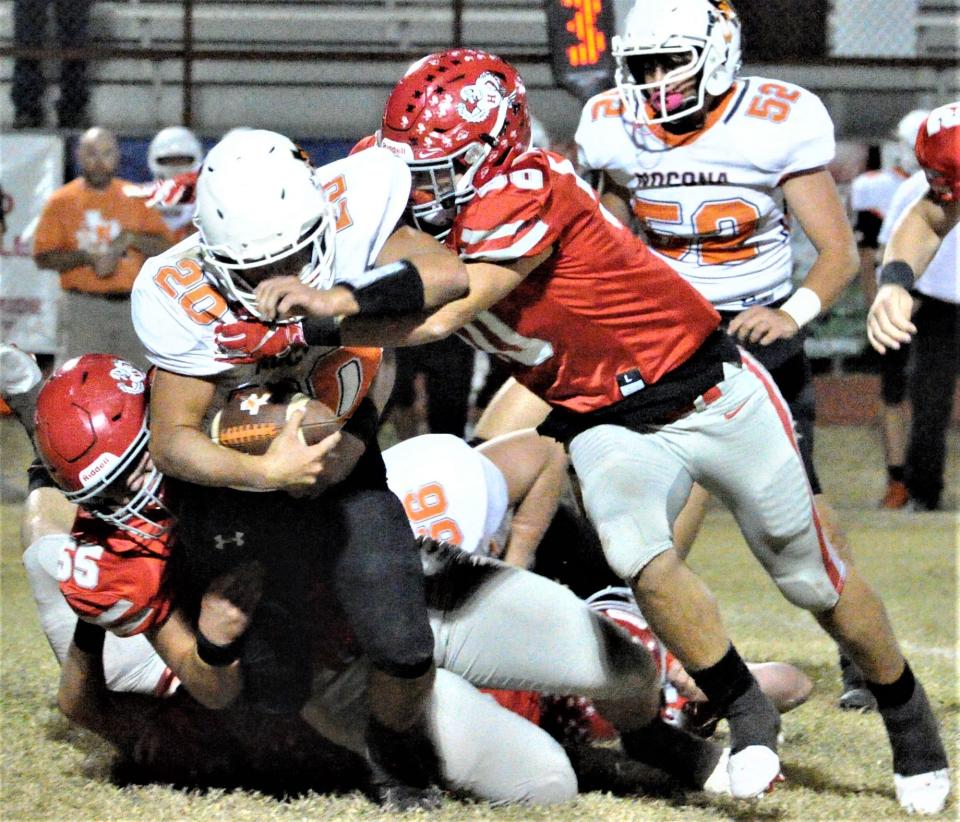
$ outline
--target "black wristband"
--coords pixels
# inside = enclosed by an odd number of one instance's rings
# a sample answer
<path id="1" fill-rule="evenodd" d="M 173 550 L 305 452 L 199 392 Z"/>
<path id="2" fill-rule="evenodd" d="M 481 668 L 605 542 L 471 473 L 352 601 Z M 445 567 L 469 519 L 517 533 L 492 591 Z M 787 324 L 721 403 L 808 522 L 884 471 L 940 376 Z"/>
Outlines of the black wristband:
<path id="1" fill-rule="evenodd" d="M 308 346 L 330 346 L 339 347 L 341 344 L 340 317 L 307 317 L 302 322 L 304 340 Z"/>
<path id="2" fill-rule="evenodd" d="M 915 275 L 911 266 L 900 259 L 884 264 L 880 272 L 879 281 L 879 285 L 892 284 L 900 285 L 909 290 L 913 285 L 915 281 Z"/>
<path id="3" fill-rule="evenodd" d="M 101 656 L 106 634 L 105 629 L 98 625 L 86 621 L 82 619 L 78 619 L 73 638 L 73 643 L 81 652 L 94 656 Z"/>
<path id="4" fill-rule="evenodd" d="M 393 316 L 419 312 L 425 308 L 425 298 L 423 282 L 418 270 L 409 260 L 405 259 L 370 270 L 349 282 L 336 283 L 351 288 L 359 307 L 358 316 Z"/>
<path id="5" fill-rule="evenodd" d="M 239 658 L 241 652 L 243 635 L 227 645 L 216 645 L 201 633 L 198 628 L 196 635 L 197 654 L 202 661 L 213 667 L 223 667 L 231 664 Z"/>

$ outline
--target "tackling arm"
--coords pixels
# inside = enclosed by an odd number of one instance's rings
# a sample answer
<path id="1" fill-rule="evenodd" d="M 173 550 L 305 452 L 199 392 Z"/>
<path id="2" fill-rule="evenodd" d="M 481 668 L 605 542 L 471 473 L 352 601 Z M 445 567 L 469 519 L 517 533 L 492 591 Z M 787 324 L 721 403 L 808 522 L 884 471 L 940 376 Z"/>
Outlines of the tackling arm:
<path id="1" fill-rule="evenodd" d="M 427 316 L 380 319 L 356 317 L 345 321 L 341 327 L 342 340 L 345 345 L 381 345 L 387 347 L 398 347 L 418 345 L 443 339 L 469 323 L 481 312 L 489 308 L 513 290 L 532 271 L 545 261 L 552 252 L 552 246 L 534 257 L 520 259 L 504 266 L 485 263 L 475 263 L 466 265 L 469 281 L 469 291 L 464 297 L 450 302 Z"/>
<path id="2" fill-rule="evenodd" d="M 436 308 L 465 293 L 469 284 L 466 268 L 457 255 L 426 234 L 407 227 L 401 227 L 388 238 L 375 261 L 376 266 L 354 281 L 335 284 L 329 289 L 318 290 L 302 283 L 295 277 L 271 278 L 259 284 L 255 290 L 258 307 L 263 317 L 268 320 L 304 315 L 317 319 L 364 316 L 376 317 L 403 315 Z M 336 344 L 336 341 L 313 341 L 307 333 L 307 344 Z"/>

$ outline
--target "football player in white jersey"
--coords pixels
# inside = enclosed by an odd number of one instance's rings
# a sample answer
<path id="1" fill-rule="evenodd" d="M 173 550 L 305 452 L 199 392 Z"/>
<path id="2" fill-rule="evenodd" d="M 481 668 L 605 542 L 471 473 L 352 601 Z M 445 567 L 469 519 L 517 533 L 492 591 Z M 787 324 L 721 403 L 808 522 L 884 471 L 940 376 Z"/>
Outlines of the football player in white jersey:
<path id="1" fill-rule="evenodd" d="M 897 125 L 891 163 L 885 167 L 858 175 L 851 184 L 850 202 L 854 215 L 854 226 L 860 258 L 860 282 L 868 308 L 872 303 L 878 289 L 876 283 L 881 224 L 885 223 L 895 193 L 910 174 L 918 169 L 914 148 L 917 132 L 929 112 L 917 109 L 906 114 Z M 887 476 L 887 486 L 879 507 L 889 509 L 903 508 L 910 498 L 904 480 L 904 466 L 906 454 L 906 382 L 907 352 L 903 351 L 894 356 L 887 356 L 881 362 L 881 391 L 882 407 L 881 428 Z"/>
<path id="2" fill-rule="evenodd" d="M 157 208 L 169 228 L 179 241 L 192 232 L 192 222 L 195 211 L 191 184 L 195 179 L 203 158 L 203 147 L 196 135 L 190 130 L 181 126 L 171 126 L 163 129 L 154 136 L 148 148 L 147 160 L 156 185 L 149 204 Z"/>
<path id="3" fill-rule="evenodd" d="M 729 0 L 640 0 L 627 16 L 624 33 L 613 40 L 617 87 L 586 102 L 576 136 L 582 168 L 600 173 L 604 204 L 624 220 L 636 222 L 649 243 L 719 310 L 732 334 L 767 367 L 790 406 L 804 463 L 820 517 L 847 559 L 850 553 L 831 507 L 823 497 L 813 462 L 814 402 L 810 368 L 803 351 L 803 327 L 831 305 L 856 274 L 859 265 L 854 239 L 828 166 L 834 155 L 833 123 L 820 100 L 805 88 L 770 78 L 741 76 L 740 22 Z M 787 213 L 798 221 L 819 254 L 799 288 L 793 289 Z M 866 691 L 861 673 L 841 655 L 845 692 Z M 687 515 L 702 518 L 704 494 L 696 491 Z M 900 797 L 906 807 L 915 800 Z"/>
<path id="4" fill-rule="evenodd" d="M 294 381 L 306 394 L 316 362 L 338 344 L 336 323 L 324 323 L 311 329 L 309 355 L 275 356 L 268 363 L 235 365 L 220 361 L 214 325 L 259 313 L 251 289 L 263 281 L 291 276 L 316 288 L 344 283 L 334 314 L 372 316 L 431 308 L 466 290 L 466 271 L 457 257 L 426 235 L 396 227 L 409 196 L 410 174 L 404 164 L 378 148 L 313 170 L 305 153 L 287 138 L 273 132 L 251 129 L 229 133 L 205 158 L 197 184 L 197 232 L 145 264 L 132 290 L 133 323 L 157 370 L 151 397 L 152 455 L 161 471 L 186 483 L 179 510 L 179 544 L 198 583 L 248 558 L 263 558 L 267 567 L 263 595 L 251 628 L 265 637 L 255 679 L 248 671 L 244 685 L 249 704 L 267 712 L 296 713 L 310 693 L 311 664 L 299 647 L 310 592 L 304 568 L 322 567 L 372 667 L 367 747 L 386 794 L 394 789 L 397 751 L 424 745 L 423 712 L 434 679 L 433 642 L 425 606 L 419 556 L 400 504 L 388 490 L 376 436 L 376 410 L 358 391 L 372 375 L 344 381 L 337 407 L 354 409 L 332 451 L 327 442 L 311 446 L 281 435 L 262 456 L 253 456 L 215 444 L 208 435 L 207 422 L 240 384 Z M 429 787 L 426 769 L 411 790 Z M 316 495 L 341 480 L 339 488 Z M 244 653 L 254 653 L 248 636 Z"/>
<path id="5" fill-rule="evenodd" d="M 740 21 L 728 0 L 642 0 L 629 13 L 623 34 L 613 39 L 617 88 L 594 97 L 584 106 L 576 136 L 581 167 L 598 175 L 604 204 L 627 223 L 636 223 L 649 244 L 716 307 L 729 331 L 767 368 L 790 407 L 803 460 L 820 516 L 840 554 L 849 562 L 850 552 L 835 513 L 823 496 L 813 460 L 815 409 L 811 369 L 804 352 L 802 327 L 833 303 L 857 272 L 856 248 L 843 205 L 827 167 L 834 156 L 833 123 L 819 98 L 799 86 L 763 77 L 741 77 Z M 788 213 L 800 223 L 819 254 L 800 288 L 793 288 Z M 688 550 L 705 514 L 707 493 L 696 485 L 676 527 Z M 871 701 L 858 670 L 842 657 L 845 705 L 854 693 L 858 708 Z"/>

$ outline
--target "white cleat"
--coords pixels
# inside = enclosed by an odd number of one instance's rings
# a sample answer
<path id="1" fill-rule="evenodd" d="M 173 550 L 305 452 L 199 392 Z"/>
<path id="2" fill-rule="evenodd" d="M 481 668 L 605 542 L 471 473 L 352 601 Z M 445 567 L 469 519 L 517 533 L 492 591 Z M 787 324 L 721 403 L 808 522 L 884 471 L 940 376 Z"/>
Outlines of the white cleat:
<path id="1" fill-rule="evenodd" d="M 728 771 L 728 764 L 730 756 L 730 747 L 724 747 L 721 755 L 714 769 L 703 785 L 702 790 L 709 794 L 716 795 L 731 796 L 730 777 Z"/>
<path id="2" fill-rule="evenodd" d="M 25 393 L 38 384 L 43 376 L 33 356 L 12 345 L 5 343 L 0 343 L 0 394 L 11 396 Z"/>
<path id="3" fill-rule="evenodd" d="M 901 806 L 909 813 L 927 815 L 938 814 L 944 809 L 950 790 L 950 779 L 949 768 L 910 776 L 894 775 L 896 796 Z"/>
<path id="4" fill-rule="evenodd" d="M 763 745 L 751 745 L 735 754 L 731 755 L 728 762 L 728 770 L 731 794 L 734 798 L 743 799 L 758 797 L 767 791 L 780 775 L 780 761 L 776 752 Z"/>

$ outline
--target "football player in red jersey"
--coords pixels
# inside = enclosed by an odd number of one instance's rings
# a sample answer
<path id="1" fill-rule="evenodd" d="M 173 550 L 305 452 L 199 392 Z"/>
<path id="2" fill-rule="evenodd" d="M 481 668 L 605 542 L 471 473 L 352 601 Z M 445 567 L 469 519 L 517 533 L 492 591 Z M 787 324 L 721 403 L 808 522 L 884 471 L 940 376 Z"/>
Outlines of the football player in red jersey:
<path id="1" fill-rule="evenodd" d="M 953 102 L 934 109 L 919 130 L 915 146 L 917 160 L 927 175 L 929 191 L 911 207 L 896 225 L 885 250 L 879 290 L 867 317 L 867 333 L 873 347 L 882 355 L 888 348 L 899 349 L 901 344 L 909 342 L 916 330 L 911 318 L 914 302 L 908 291 L 917 277 L 925 271 L 944 238 L 960 221 L 960 102 Z"/>
<path id="2" fill-rule="evenodd" d="M 234 608 L 222 592 L 228 580 L 222 578 L 200 603 L 196 633 L 184 613 L 173 608 L 167 575 L 172 517 L 166 506 L 162 475 L 153 465 L 148 452 L 147 376 L 124 360 L 104 354 L 87 354 L 69 361 L 44 383 L 37 397 L 34 439 L 44 465 L 68 502 L 77 506 L 70 539 L 63 542 L 56 556 L 36 556 L 38 566 L 53 559 L 62 595 L 79 617 L 73 650 L 96 652 L 103 646 L 105 630 L 123 638 L 145 635 L 195 698 L 209 707 L 223 707 L 240 692 L 240 664 L 217 665 L 210 661 L 209 645 L 229 645 L 243 633 L 257 596 L 258 575 L 255 569 L 235 600 L 246 607 Z M 158 682 L 171 683 L 169 670 L 159 673 Z M 76 663 L 86 658 L 70 652 L 67 660 Z M 66 677 L 73 669 L 65 662 Z"/>
<path id="3" fill-rule="evenodd" d="M 946 773 L 946 756 L 929 702 L 902 656 L 880 600 L 853 567 L 844 566 L 822 531 L 793 435 L 790 413 L 766 372 L 719 330 L 720 316 L 704 298 L 598 203 L 597 193 L 577 177 L 569 161 L 542 150 L 531 150 L 524 86 L 513 67 L 491 54 L 458 48 L 421 59 L 398 83 L 388 101 L 378 142 L 405 159 L 416 177 L 409 215 L 417 225 L 445 238 L 470 265 L 470 293 L 419 320 L 343 321 L 342 338 L 360 344 L 374 336 L 384 344 L 419 344 L 457 331 L 476 346 L 510 360 L 516 379 L 551 404 L 551 415 L 540 430 L 566 442 L 581 484 L 585 505 L 600 534 L 609 564 L 632 588 L 647 620 L 730 723 L 733 749 L 729 769 L 734 796 L 759 796 L 779 774 L 778 717 L 726 635 L 715 600 L 672 548 L 671 525 L 693 482 L 700 482 L 731 507 L 751 548 L 788 600 L 808 610 L 864 670 L 888 728 L 897 783 Z M 329 301 L 290 277 L 259 285 L 255 294 L 263 318 L 330 314 Z"/>
<path id="4" fill-rule="evenodd" d="M 181 702 L 165 704 L 150 723 L 156 706 L 118 698 L 107 687 L 106 668 L 115 668 L 118 643 L 134 644 L 145 631 L 190 688 L 192 680 L 181 663 L 206 671 L 208 653 L 223 656 L 223 648 L 203 646 L 178 610 L 171 611 L 169 595 L 179 589 L 165 584 L 170 519 L 162 507 L 161 477 L 145 460 L 148 438 L 143 374 L 117 358 L 88 354 L 56 374 L 41 390 L 38 402 L 38 445 L 48 467 L 67 495 L 91 510 L 78 520 L 74 545 L 61 546 L 51 558 L 40 544 L 29 548 L 25 559 L 35 592 L 46 597 L 45 584 L 59 574 L 62 593 L 77 612 L 125 638 L 103 645 L 103 633 L 83 622 L 64 658 L 59 703 L 69 717 L 135 753 L 151 773 L 195 774 L 201 779 L 237 777 L 231 770 L 257 760 L 253 753 L 263 744 L 285 761 L 306 765 L 326 750 L 294 720 L 278 720 L 278 728 L 266 729 L 241 711 L 223 719 Z M 619 717 L 629 746 L 631 723 L 646 722 L 654 704 L 649 660 L 622 636 L 603 628 L 569 591 L 535 575 L 462 560 L 460 553 L 438 546 L 428 550 L 437 658 L 450 668 L 495 684 L 540 683 L 549 688 L 582 687 L 597 698 L 625 702 L 629 715 Z M 495 708 L 466 684 L 446 672 L 430 709 L 446 778 L 488 800 L 554 802 L 571 797 L 577 785 L 562 751 L 544 735 Z M 365 716 L 362 686 L 370 666 L 335 641 L 326 643 L 343 664 L 324 674 L 330 687 L 317 689 L 307 715 L 342 743 L 363 755 Z M 200 606 L 199 630 L 210 634 L 207 610 L 213 607 L 235 636 L 244 630 L 258 586 L 256 577 L 215 584 Z M 692 787 L 700 787 L 716 772 L 720 748 L 663 730 L 691 747 L 674 773 Z M 538 658 L 530 656 L 529 643 L 541 619 L 565 628 Z M 181 748 L 189 740 L 183 763 L 171 761 L 164 719 L 176 724 Z M 222 666 L 228 681 L 221 687 L 224 694 L 236 694 L 237 662 L 212 657 L 213 674 Z M 328 611 L 316 618 L 325 636 L 338 633 Z M 49 608 L 40 609 L 51 643 L 59 645 L 58 632 L 49 625 Z M 157 655 L 141 660 L 128 657 L 119 665 L 158 663 Z M 216 750 L 219 743 L 238 748 L 235 756 Z M 656 749 L 639 754 L 661 766 Z M 305 750 L 291 751 L 288 734 Z M 343 692 L 345 678 L 359 687 Z M 212 693 L 216 705 L 230 700 Z M 82 458 L 69 460 L 80 448 Z"/>

